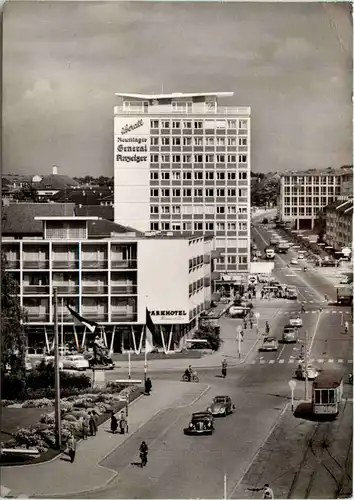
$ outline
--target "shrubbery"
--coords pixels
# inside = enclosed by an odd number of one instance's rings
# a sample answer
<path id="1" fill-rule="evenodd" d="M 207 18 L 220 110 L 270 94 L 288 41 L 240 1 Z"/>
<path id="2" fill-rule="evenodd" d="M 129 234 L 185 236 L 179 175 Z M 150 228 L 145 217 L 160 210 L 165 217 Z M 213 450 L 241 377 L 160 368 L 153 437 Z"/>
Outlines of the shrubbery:
<path id="1" fill-rule="evenodd" d="M 203 347 L 209 348 L 213 350 L 213 351 L 217 351 L 220 347 L 222 343 L 222 339 L 220 337 L 220 327 L 208 324 L 206 325 L 201 325 L 199 329 L 194 333 L 194 339 L 203 339 L 207 341 Z"/>

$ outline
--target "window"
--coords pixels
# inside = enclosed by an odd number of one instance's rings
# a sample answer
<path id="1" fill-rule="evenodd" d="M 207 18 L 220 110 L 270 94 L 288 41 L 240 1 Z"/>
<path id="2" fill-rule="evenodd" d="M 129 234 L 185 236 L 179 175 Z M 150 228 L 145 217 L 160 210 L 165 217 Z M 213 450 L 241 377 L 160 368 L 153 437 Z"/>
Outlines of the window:
<path id="1" fill-rule="evenodd" d="M 217 214 L 224 214 L 225 212 L 225 207 L 223 206 L 218 206 L 216 207 L 217 211 L 216 209 Z"/>
<path id="2" fill-rule="evenodd" d="M 228 120 L 227 123 L 227 127 L 230 129 L 236 129 L 236 120 Z"/>
<path id="3" fill-rule="evenodd" d="M 192 138 L 190 137 L 184 137 L 183 140 L 183 145 L 186 146 L 191 146 L 192 144 Z"/>
<path id="4" fill-rule="evenodd" d="M 183 230 L 186 231 L 191 231 L 192 227 L 192 223 L 190 222 L 186 222 L 188 223 L 183 223 Z"/>
<path id="5" fill-rule="evenodd" d="M 204 212 L 207 214 L 215 214 L 215 206 L 213 205 L 205 205 L 204 208 Z"/>
<path id="6" fill-rule="evenodd" d="M 225 262 L 225 258 L 226 257 L 222 256 L 218 258 L 217 261 L 218 264 L 224 264 Z"/>
<path id="7" fill-rule="evenodd" d="M 203 223 L 201 222 L 195 222 L 194 225 L 194 230 L 198 231 L 202 231 L 203 229 Z"/>
<path id="8" fill-rule="evenodd" d="M 286 216 L 290 216 L 290 207 L 285 207 L 284 210 L 284 215 Z"/>
<path id="9" fill-rule="evenodd" d="M 224 146 L 225 146 L 225 139 L 223 136 L 222 138 L 218 137 L 216 140 L 216 145 L 221 147 Z"/>
<path id="10" fill-rule="evenodd" d="M 150 123 L 150 127 L 153 129 L 157 129 L 159 128 L 159 124 L 158 120 L 151 120 Z"/>
<path id="11" fill-rule="evenodd" d="M 225 120 L 216 120 L 216 128 L 219 129 L 224 129 L 226 128 L 226 124 Z"/>
<path id="12" fill-rule="evenodd" d="M 236 231 L 236 223 L 232 222 L 233 223 L 228 223 L 227 226 L 228 230 L 235 231 Z"/>
<path id="13" fill-rule="evenodd" d="M 247 155 L 238 155 L 238 162 L 241 163 L 247 163 Z"/>
<path id="14" fill-rule="evenodd" d="M 153 214 L 158 214 L 159 212 L 159 207 L 154 205 L 150 206 L 150 213 Z"/>
<path id="15" fill-rule="evenodd" d="M 247 146 L 247 138 L 239 138 L 238 141 L 238 145 L 241 146 Z"/>
<path id="16" fill-rule="evenodd" d="M 219 231 L 225 231 L 225 224 L 224 222 L 220 223 L 222 222 L 217 222 L 216 225 L 216 230 Z"/>
<path id="17" fill-rule="evenodd" d="M 158 137 L 152 137 L 151 136 L 150 141 L 151 146 L 157 146 L 159 145 L 159 141 Z"/>
<path id="18" fill-rule="evenodd" d="M 284 205 L 286 205 L 290 206 L 290 197 L 285 197 L 284 200 Z"/>
<path id="19" fill-rule="evenodd" d="M 225 161 L 225 155 L 216 155 L 217 159 L 217 162 L 220 163 L 224 163 Z"/>
<path id="20" fill-rule="evenodd" d="M 236 163 L 236 155 L 228 155 L 228 163 Z"/>
<path id="21" fill-rule="evenodd" d="M 238 210 L 239 213 L 246 214 L 247 212 L 247 207 L 239 207 Z"/>
<path id="22" fill-rule="evenodd" d="M 203 161 L 203 155 L 199 154 L 195 154 L 197 155 L 194 155 L 194 161 L 197 163 L 202 163 Z"/>
<path id="23" fill-rule="evenodd" d="M 162 145 L 165 146 L 169 146 L 170 144 L 170 138 L 168 137 L 162 137 Z"/>
<path id="24" fill-rule="evenodd" d="M 227 258 L 228 265 L 229 264 L 235 264 L 236 262 L 236 256 L 232 255 L 233 256 L 229 255 Z"/>
<path id="25" fill-rule="evenodd" d="M 228 197 L 236 197 L 236 189 L 228 189 Z"/>
<path id="26" fill-rule="evenodd" d="M 327 201 L 326 197 L 321 197 L 321 206 L 325 206 L 327 205 Z"/>
<path id="27" fill-rule="evenodd" d="M 170 214 L 170 207 L 167 205 L 162 205 L 161 208 L 161 213 L 164 214 Z"/>
<path id="28" fill-rule="evenodd" d="M 162 197 L 169 197 L 170 195 L 170 189 L 162 189 L 161 192 Z"/>
<path id="29" fill-rule="evenodd" d="M 192 190 L 190 188 L 187 188 L 183 189 L 183 196 L 186 197 L 191 197 L 192 195 Z"/>
<path id="30" fill-rule="evenodd" d="M 236 214 L 236 207 L 234 206 L 230 206 L 226 207 L 228 208 L 228 214 Z"/>
<path id="31" fill-rule="evenodd" d="M 242 129 L 247 129 L 247 120 L 239 120 L 239 127 L 237 128 Z"/>
<path id="32" fill-rule="evenodd" d="M 197 180 L 203 180 L 203 172 L 201 171 L 195 171 L 194 174 L 194 179 Z"/>
<path id="33" fill-rule="evenodd" d="M 206 146 L 214 146 L 214 141 L 215 143 L 214 137 L 206 137 L 205 142 L 206 140 Z"/>
<path id="34" fill-rule="evenodd" d="M 217 180 L 225 180 L 225 173 L 223 172 L 217 172 L 216 175 L 217 176 Z"/>
<path id="35" fill-rule="evenodd" d="M 228 172 L 228 180 L 236 180 L 236 172 Z"/>
<path id="36" fill-rule="evenodd" d="M 161 224 L 163 232 L 164 231 L 169 231 L 170 229 L 170 223 L 168 222 L 162 222 Z"/>
<path id="37" fill-rule="evenodd" d="M 161 174 L 162 180 L 170 180 L 170 173 L 168 172 L 162 172 Z"/>
<path id="38" fill-rule="evenodd" d="M 300 197 L 299 200 L 299 204 L 300 206 L 304 206 L 305 204 L 305 199 L 304 197 Z"/>
<path id="39" fill-rule="evenodd" d="M 181 127 L 181 121 L 176 121 L 175 119 L 172 123 L 172 128 L 175 129 L 180 129 Z"/>
<path id="40" fill-rule="evenodd" d="M 328 394 L 329 392 L 329 402 L 330 404 L 334 404 L 336 402 L 335 393 L 334 389 L 329 389 Z"/>
<path id="41" fill-rule="evenodd" d="M 327 183 L 327 177 L 325 176 L 321 176 L 321 184 L 324 185 Z"/>
<path id="42" fill-rule="evenodd" d="M 320 404 L 321 402 L 321 392 L 320 390 L 316 390 L 314 391 L 315 399 L 315 404 Z"/>
<path id="43" fill-rule="evenodd" d="M 181 138 L 179 137 L 173 137 L 172 140 L 172 145 L 175 146 L 180 146 L 181 144 Z"/>
<path id="44" fill-rule="evenodd" d="M 292 216 L 296 216 L 298 215 L 298 211 L 296 206 L 295 208 L 293 205 L 292 210 Z"/>
<path id="45" fill-rule="evenodd" d="M 330 185 L 334 185 L 334 177 L 332 176 L 328 176 L 328 184 Z"/>
<path id="46" fill-rule="evenodd" d="M 181 207 L 178 205 L 173 205 L 172 208 L 172 213 L 175 214 L 181 214 Z"/>
<path id="47" fill-rule="evenodd" d="M 328 389 L 322 389 L 321 392 L 321 403 L 324 404 L 328 404 L 329 401 L 327 400 L 329 399 L 328 396 Z"/>
<path id="48" fill-rule="evenodd" d="M 173 171 L 172 174 L 172 180 L 181 180 L 181 173 L 178 171 Z"/>
<path id="49" fill-rule="evenodd" d="M 315 206 L 319 206 L 319 197 L 314 197 L 313 200 L 313 205 Z"/>
<path id="50" fill-rule="evenodd" d="M 199 137 L 195 137 L 197 138 L 194 138 L 194 145 L 197 146 L 203 146 L 203 138 Z"/>
<path id="51" fill-rule="evenodd" d="M 212 130 L 216 129 L 215 128 L 215 121 L 213 120 L 205 120 L 205 129 Z"/>
<path id="52" fill-rule="evenodd" d="M 230 137 L 227 139 L 228 145 L 229 146 L 236 146 L 236 138 L 234 137 Z"/>
<path id="53" fill-rule="evenodd" d="M 219 197 L 224 197 L 225 195 L 225 189 L 217 189 L 216 192 L 218 194 L 215 194 Z"/>
<path id="54" fill-rule="evenodd" d="M 247 172 L 239 172 L 239 180 L 247 180 Z"/>
<path id="55" fill-rule="evenodd" d="M 206 191 L 206 196 L 209 197 L 213 197 L 214 195 L 214 189 L 207 188 Z"/>
<path id="56" fill-rule="evenodd" d="M 181 224 L 177 224 L 179 223 L 175 224 L 172 224 L 172 230 L 176 231 L 180 231 L 181 229 Z"/>
<path id="57" fill-rule="evenodd" d="M 239 189 L 238 192 L 238 196 L 241 197 L 246 197 L 247 195 L 247 189 Z"/>
<path id="58" fill-rule="evenodd" d="M 151 153 L 150 158 L 151 163 L 158 163 L 159 159 L 159 155 L 157 154 L 152 154 Z"/>
<path id="59" fill-rule="evenodd" d="M 214 180 L 214 172 L 207 171 L 205 174 L 206 181 L 207 180 Z"/>
<path id="60" fill-rule="evenodd" d="M 170 161 L 170 154 L 162 154 L 161 157 L 161 161 L 164 163 L 169 163 Z"/>
<path id="61" fill-rule="evenodd" d="M 214 229 L 214 223 L 212 222 L 206 222 L 206 230 L 213 231 Z"/>
<path id="62" fill-rule="evenodd" d="M 194 189 L 194 196 L 197 197 L 202 197 L 203 195 L 203 189 L 201 188 L 197 188 L 199 189 Z"/>
<path id="63" fill-rule="evenodd" d="M 159 223 L 157 222 L 154 222 L 150 223 L 150 229 L 151 231 L 155 231 L 159 230 Z"/>
<path id="64" fill-rule="evenodd" d="M 191 129 L 192 127 L 192 122 L 189 120 L 184 120 L 183 123 L 183 128 L 186 129 Z"/>
<path id="65" fill-rule="evenodd" d="M 175 163 L 180 163 L 181 161 L 181 155 L 172 155 L 172 162 Z"/>
<path id="66" fill-rule="evenodd" d="M 182 208 L 182 213 L 185 214 L 191 214 L 193 213 L 193 209 L 192 205 L 183 205 Z"/>
<path id="67" fill-rule="evenodd" d="M 178 189 L 172 189 L 172 196 L 175 197 L 180 197 L 181 195 L 181 189 L 177 188 Z"/>
<path id="68" fill-rule="evenodd" d="M 213 163 L 214 161 L 214 155 L 212 154 L 206 154 L 206 163 Z"/>
<path id="69" fill-rule="evenodd" d="M 194 129 L 203 129 L 203 121 L 194 121 Z"/>
<path id="70" fill-rule="evenodd" d="M 239 256 L 239 264 L 247 264 L 247 256 Z"/>
<path id="71" fill-rule="evenodd" d="M 153 197 L 158 197 L 159 195 L 159 190 L 157 189 L 150 189 L 150 196 Z"/>
<path id="72" fill-rule="evenodd" d="M 183 155 L 183 163 L 191 163 L 192 159 L 192 155 Z"/>
<path id="73" fill-rule="evenodd" d="M 312 216 L 312 207 L 306 207 L 306 216 Z M 290 215 L 290 208 L 288 209 L 289 213 L 288 215 Z"/>
<path id="74" fill-rule="evenodd" d="M 150 180 L 158 180 L 159 178 L 159 173 L 156 171 L 151 171 L 150 174 Z"/>
<path id="75" fill-rule="evenodd" d="M 239 231 L 243 231 L 247 230 L 247 223 L 245 222 L 239 222 L 238 225 L 238 229 Z"/>
<path id="76" fill-rule="evenodd" d="M 188 172 L 183 172 L 183 179 L 186 180 L 191 180 L 192 178 L 192 174 L 189 170 Z"/>
<path id="77" fill-rule="evenodd" d="M 169 119 L 167 122 L 167 120 L 163 120 L 161 123 L 163 129 L 169 129 L 170 127 L 170 123 Z"/>

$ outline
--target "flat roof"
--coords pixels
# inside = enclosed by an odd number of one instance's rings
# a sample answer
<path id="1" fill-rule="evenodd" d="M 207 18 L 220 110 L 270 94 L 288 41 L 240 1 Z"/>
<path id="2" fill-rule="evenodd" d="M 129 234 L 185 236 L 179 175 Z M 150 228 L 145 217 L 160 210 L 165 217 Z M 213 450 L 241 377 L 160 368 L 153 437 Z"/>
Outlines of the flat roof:
<path id="1" fill-rule="evenodd" d="M 87 221 L 96 220 L 100 220 L 100 217 L 96 216 L 38 216 L 34 217 L 35 220 L 44 221 L 48 220 L 49 221 L 59 220 L 72 221 L 78 220 L 82 221 L 89 220 Z"/>
<path id="2" fill-rule="evenodd" d="M 207 92 L 205 93 L 182 93 L 160 94 L 141 94 L 119 93 L 115 93 L 115 95 L 120 97 L 124 97 L 149 100 L 160 99 L 186 98 L 191 97 L 210 97 L 208 96 L 217 97 L 229 97 L 234 95 L 234 92 Z"/>

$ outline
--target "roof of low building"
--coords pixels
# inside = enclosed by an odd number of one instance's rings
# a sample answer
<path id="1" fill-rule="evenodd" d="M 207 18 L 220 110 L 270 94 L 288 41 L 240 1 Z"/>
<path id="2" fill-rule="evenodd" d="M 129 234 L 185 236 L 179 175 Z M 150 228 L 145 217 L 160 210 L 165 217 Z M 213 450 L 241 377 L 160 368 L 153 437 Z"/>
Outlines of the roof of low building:
<path id="1" fill-rule="evenodd" d="M 175 99 L 182 98 L 205 97 L 229 97 L 234 95 L 234 92 L 207 92 L 205 93 L 181 93 L 159 94 L 139 94 L 131 93 L 133 94 L 127 93 L 115 93 L 116 96 L 124 98 L 143 99 L 147 100 L 162 99 Z"/>
<path id="2" fill-rule="evenodd" d="M 109 221 L 114 221 L 114 209 L 112 206 L 96 205 L 83 205 L 85 206 L 75 207 L 75 214 L 78 216 L 96 216 Z"/>
<path id="3" fill-rule="evenodd" d="M 43 233 L 42 222 L 38 220 L 35 220 L 35 217 L 42 216 L 58 216 L 73 215 L 74 211 L 74 204 L 69 203 L 63 204 L 55 203 L 15 203 L 3 208 L 2 221 L 2 236 L 9 236 L 32 235 L 39 235 Z"/>
<path id="4" fill-rule="evenodd" d="M 63 189 L 51 197 L 50 200 L 54 202 L 62 202 L 66 201 L 75 203 L 76 206 L 83 205 L 99 205 L 102 200 L 110 194 L 110 189 L 105 187 L 100 188 L 96 188 L 92 189 L 91 188 L 79 189 L 67 190 Z"/>
<path id="5" fill-rule="evenodd" d="M 114 234 L 123 234 L 127 235 L 131 233 L 132 237 L 143 236 L 145 234 L 133 228 L 128 226 L 124 226 L 104 219 L 99 219 L 95 221 L 88 221 L 88 233 L 89 237 L 98 238 L 98 239 L 110 237 Z"/>
<path id="6" fill-rule="evenodd" d="M 67 188 L 72 187 L 79 186 L 79 183 L 67 175 L 53 174 L 42 176 L 42 180 L 39 182 L 33 183 L 33 186 L 38 190 L 48 190 L 46 189 L 54 190 L 58 190 Z"/>

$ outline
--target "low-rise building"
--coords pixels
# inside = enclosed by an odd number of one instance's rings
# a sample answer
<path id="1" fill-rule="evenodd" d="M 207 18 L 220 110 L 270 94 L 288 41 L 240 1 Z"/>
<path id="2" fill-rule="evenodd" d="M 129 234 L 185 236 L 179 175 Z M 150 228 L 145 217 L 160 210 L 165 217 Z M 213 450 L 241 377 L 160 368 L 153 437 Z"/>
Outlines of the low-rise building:
<path id="1" fill-rule="evenodd" d="M 332 246 L 335 251 L 343 253 L 343 256 L 347 257 L 351 256 L 353 243 L 353 199 L 343 199 L 337 201 L 334 203 L 327 206 L 325 210 L 326 224 L 326 229 L 325 240 L 328 245 Z"/>
<path id="2" fill-rule="evenodd" d="M 170 234 L 142 233 L 132 228 L 94 217 L 70 216 L 45 216 L 35 217 L 36 231 L 33 235 L 16 229 L 16 221 L 9 225 L 13 232 L 8 230 L 2 242 L 7 261 L 7 269 L 17 284 L 17 289 L 21 303 L 27 314 L 25 325 L 28 336 L 28 344 L 48 346 L 52 342 L 54 331 L 54 289 L 57 288 L 60 332 L 65 343 L 75 340 L 77 345 L 93 335 L 82 325 L 77 325 L 69 311 L 67 304 L 86 319 L 98 323 L 104 331 L 109 345 L 117 352 L 129 349 L 139 350 L 142 344 L 147 308 L 150 313 L 161 340 L 160 346 L 167 350 L 180 348 L 184 339 L 197 327 L 199 314 L 210 305 L 212 297 L 212 282 L 219 277 L 214 271 L 214 261 L 217 257 L 213 235 L 193 234 Z M 38 234 L 38 223 L 41 227 L 41 235 Z"/>

